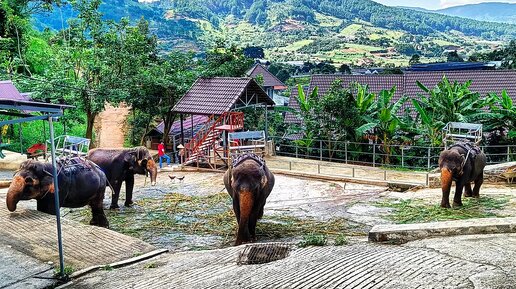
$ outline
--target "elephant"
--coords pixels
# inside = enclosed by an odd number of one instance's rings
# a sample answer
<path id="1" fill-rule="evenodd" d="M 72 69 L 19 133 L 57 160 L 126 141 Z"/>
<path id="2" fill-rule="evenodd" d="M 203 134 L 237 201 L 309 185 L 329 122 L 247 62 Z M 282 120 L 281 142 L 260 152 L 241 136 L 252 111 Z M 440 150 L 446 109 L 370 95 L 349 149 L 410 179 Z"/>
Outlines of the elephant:
<path id="1" fill-rule="evenodd" d="M 452 182 L 456 181 L 456 189 L 453 201 L 453 207 L 458 207 L 462 206 L 461 195 L 465 186 L 465 197 L 473 197 L 478 198 L 480 188 L 483 182 L 483 171 L 486 164 L 486 156 L 477 146 L 468 142 L 460 142 L 453 145 L 448 149 L 441 152 L 439 160 L 439 167 L 441 171 L 442 198 L 441 207 L 446 208 L 451 208 L 449 198 Z M 476 183 L 472 191 L 471 182 Z"/>
<path id="2" fill-rule="evenodd" d="M 157 166 L 150 153 L 147 148 L 141 146 L 133 148 L 125 149 L 121 148 L 117 149 L 110 149 L 98 148 L 89 150 L 86 158 L 97 164 L 106 175 L 109 182 L 113 189 L 112 199 L 110 208 L 113 209 L 119 208 L 118 203 L 119 196 L 122 184 L 125 180 L 126 186 L 126 195 L 125 206 L 130 207 L 133 203 L 132 196 L 134 185 L 134 174 L 146 175 L 150 173 L 151 185 L 155 185 L 157 176 Z"/>
<path id="3" fill-rule="evenodd" d="M 59 203 L 60 207 L 76 208 L 85 206 L 89 204 L 92 212 L 92 218 L 89 224 L 109 228 L 109 223 L 105 215 L 103 208 L 103 203 L 104 195 L 107 184 L 107 178 L 100 168 L 92 162 L 76 157 L 73 158 L 63 159 L 57 162 L 59 196 Z M 19 169 L 16 172 L 7 193 L 6 203 L 9 211 L 14 212 L 20 200 L 24 200 L 37 199 L 37 210 L 46 213 L 56 215 L 54 195 L 55 190 L 52 172 L 53 168 L 51 163 L 45 163 L 33 160 L 27 160 L 21 164 Z"/>
<path id="4" fill-rule="evenodd" d="M 244 154 L 234 160 L 232 164 L 225 174 L 224 179 L 225 188 L 231 197 L 233 202 L 233 208 L 238 224 L 238 229 L 237 238 L 235 242 L 236 246 L 256 239 L 256 226 L 257 222 L 263 215 L 264 206 L 268 197 L 274 186 L 275 180 L 274 176 L 265 164 L 264 160 L 258 156 L 253 154 Z"/>

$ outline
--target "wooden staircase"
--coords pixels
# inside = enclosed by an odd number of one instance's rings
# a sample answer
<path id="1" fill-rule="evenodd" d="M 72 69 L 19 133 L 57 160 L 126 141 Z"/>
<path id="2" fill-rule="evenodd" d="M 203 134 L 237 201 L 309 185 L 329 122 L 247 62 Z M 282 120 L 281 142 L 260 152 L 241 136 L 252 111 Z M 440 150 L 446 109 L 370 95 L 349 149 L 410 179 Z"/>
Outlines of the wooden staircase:
<path id="1" fill-rule="evenodd" d="M 208 164 L 211 168 L 216 168 L 217 163 L 222 163 L 227 166 L 227 148 L 221 147 L 219 139 L 224 131 L 231 132 L 243 129 L 244 119 L 244 114 L 241 112 L 227 112 L 218 117 L 212 115 L 205 124 L 190 141 L 185 147 L 185 160 L 184 165 L 196 164 Z"/>

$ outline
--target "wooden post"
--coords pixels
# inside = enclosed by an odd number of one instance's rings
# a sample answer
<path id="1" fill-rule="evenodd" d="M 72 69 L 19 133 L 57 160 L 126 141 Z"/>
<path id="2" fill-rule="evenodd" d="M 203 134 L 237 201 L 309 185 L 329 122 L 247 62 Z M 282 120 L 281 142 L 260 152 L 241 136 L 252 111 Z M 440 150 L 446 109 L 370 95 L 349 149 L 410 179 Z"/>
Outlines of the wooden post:
<path id="1" fill-rule="evenodd" d="M 508 144 L 507 149 L 507 162 L 510 162 L 510 147 Z"/>
<path id="2" fill-rule="evenodd" d="M 401 150 L 402 162 L 402 169 L 404 166 L 404 148 L 405 147 L 401 146 Z"/>

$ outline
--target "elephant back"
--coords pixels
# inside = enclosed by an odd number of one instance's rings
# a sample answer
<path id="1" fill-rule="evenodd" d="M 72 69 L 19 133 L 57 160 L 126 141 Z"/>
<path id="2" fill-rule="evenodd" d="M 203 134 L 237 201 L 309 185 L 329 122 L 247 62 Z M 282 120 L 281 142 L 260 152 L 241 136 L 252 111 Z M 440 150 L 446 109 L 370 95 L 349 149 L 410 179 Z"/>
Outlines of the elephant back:
<path id="1" fill-rule="evenodd" d="M 262 168 L 265 167 L 265 160 L 261 157 L 253 153 L 245 153 L 233 159 L 232 164 L 233 169 L 242 163 L 247 160 L 253 160 L 257 162 Z"/>

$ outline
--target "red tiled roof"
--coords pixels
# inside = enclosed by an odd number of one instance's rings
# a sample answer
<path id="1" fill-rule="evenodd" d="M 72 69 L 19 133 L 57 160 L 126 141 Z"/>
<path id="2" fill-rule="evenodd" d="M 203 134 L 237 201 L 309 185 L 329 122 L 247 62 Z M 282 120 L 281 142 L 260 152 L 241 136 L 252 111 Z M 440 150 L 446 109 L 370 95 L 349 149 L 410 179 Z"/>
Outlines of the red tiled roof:
<path id="1" fill-rule="evenodd" d="M 288 105 L 288 107 L 295 109 L 297 112 L 300 109 L 298 101 L 297 101 L 299 93 L 298 92 L 298 87 L 296 86 L 297 87 L 292 87 Z M 301 124 L 303 121 L 298 116 L 293 113 L 289 112 L 286 112 L 285 117 L 285 123 L 286 123 L 293 124 L 291 123 Z"/>
<path id="2" fill-rule="evenodd" d="M 286 85 L 264 67 L 260 64 L 257 64 L 247 72 L 248 77 L 253 77 L 253 78 L 261 74 L 263 77 L 263 82 L 264 80 L 263 86 L 266 87 L 274 87 L 274 89 L 279 86 L 278 90 L 285 89 Z"/>
<path id="3" fill-rule="evenodd" d="M 190 89 L 179 101 L 171 111 L 182 113 L 205 115 L 219 115 L 243 104 L 260 103 L 266 103 L 274 106 L 274 102 L 252 78 L 216 77 L 214 78 L 201 78 L 197 79 Z"/>
<path id="4" fill-rule="evenodd" d="M 29 94 L 27 93 L 20 93 L 11 81 L 0 81 L 0 99 L 4 99 L 17 100 L 27 101 L 30 100 Z"/>
<path id="5" fill-rule="evenodd" d="M 318 87 L 319 95 L 324 95 L 328 90 L 335 79 L 342 79 L 343 83 L 343 87 L 348 87 L 350 83 L 355 82 L 368 85 L 371 92 L 377 93 L 384 89 L 389 89 L 396 84 L 397 89 L 393 101 L 398 100 L 403 94 L 411 98 L 419 98 L 419 94 L 424 94 L 415 81 L 419 81 L 430 89 L 435 87 L 442 79 L 445 74 L 449 81 L 457 81 L 463 83 L 469 80 L 473 80 L 469 89 L 473 92 L 478 92 L 481 96 L 485 96 L 489 93 L 495 93 L 500 94 L 502 90 L 506 90 L 510 97 L 516 102 L 516 70 L 479 70 L 477 71 L 464 71 L 408 72 L 401 75 L 313 75 L 310 82 L 309 91 L 313 91 L 314 87 Z M 411 108 L 413 104 L 409 100 L 404 104 L 404 109 Z M 289 106 L 299 109 L 295 104 Z M 288 122 L 292 121 L 290 118 Z"/>

